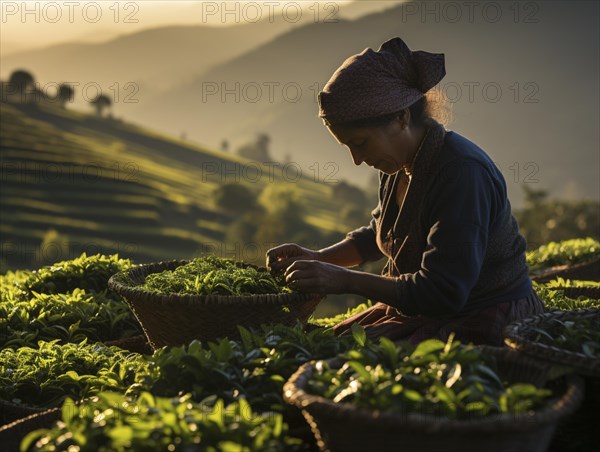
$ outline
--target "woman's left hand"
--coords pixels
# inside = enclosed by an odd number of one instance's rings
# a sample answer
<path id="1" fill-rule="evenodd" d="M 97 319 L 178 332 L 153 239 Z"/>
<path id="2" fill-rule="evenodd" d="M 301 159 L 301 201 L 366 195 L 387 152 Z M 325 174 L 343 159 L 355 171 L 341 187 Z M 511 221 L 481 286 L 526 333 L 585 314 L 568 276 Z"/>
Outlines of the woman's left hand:
<path id="1" fill-rule="evenodd" d="M 312 260 L 298 260 L 291 264 L 286 270 L 284 275 L 288 284 L 292 289 L 304 292 L 324 294 L 334 294 L 347 293 L 349 284 L 348 282 L 352 272 L 346 268 L 324 262 Z"/>

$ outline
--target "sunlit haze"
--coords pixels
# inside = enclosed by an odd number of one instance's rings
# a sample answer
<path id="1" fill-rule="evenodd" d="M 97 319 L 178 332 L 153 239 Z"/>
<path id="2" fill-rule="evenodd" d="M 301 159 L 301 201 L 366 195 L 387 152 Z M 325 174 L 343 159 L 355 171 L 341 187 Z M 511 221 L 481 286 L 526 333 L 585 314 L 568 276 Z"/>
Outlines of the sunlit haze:
<path id="1" fill-rule="evenodd" d="M 198 25 L 227 26 L 263 20 L 272 20 L 283 16 L 292 24 L 308 18 L 314 18 L 316 13 L 325 18 L 328 14 L 353 19 L 366 13 L 382 10 L 399 2 L 379 1 L 360 2 L 360 7 L 346 12 L 345 8 L 354 2 L 345 0 L 333 2 L 297 1 L 239 1 L 235 2 L 209 1 L 103 1 L 99 2 L 83 1 L 34 1 L 22 2 L 2 0 L 1 5 L 0 54 L 5 55 L 67 42 L 103 42 L 120 35 L 130 34 L 145 29 L 173 25 Z M 302 8 L 300 13 L 298 5 Z"/>

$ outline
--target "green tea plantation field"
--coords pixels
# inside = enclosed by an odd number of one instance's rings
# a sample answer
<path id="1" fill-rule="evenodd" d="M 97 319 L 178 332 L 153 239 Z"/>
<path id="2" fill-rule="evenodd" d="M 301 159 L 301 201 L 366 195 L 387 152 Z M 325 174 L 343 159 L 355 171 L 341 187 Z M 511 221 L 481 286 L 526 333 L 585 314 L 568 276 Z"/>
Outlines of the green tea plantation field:
<path id="1" fill-rule="evenodd" d="M 0 231 L 3 265 L 7 268 L 28 268 L 88 252 L 121 252 L 141 262 L 190 257 L 208 251 L 248 260 L 262 260 L 265 242 L 248 249 L 247 239 L 234 237 L 224 244 L 225 231 L 241 215 L 215 202 L 214 192 L 225 183 L 238 183 L 257 199 L 267 186 L 284 186 L 292 189 L 309 214 L 302 217 L 307 226 L 325 235 L 339 236 L 349 229 L 336 216 L 337 207 L 331 199 L 331 186 L 289 168 L 286 174 L 280 165 L 267 165 L 244 159 L 232 153 L 203 148 L 190 142 L 171 138 L 115 119 L 102 118 L 41 103 L 37 105 L 0 103 L 1 124 L 0 135 Z M 312 241 L 309 233 L 305 241 Z"/>
<path id="2" fill-rule="evenodd" d="M 356 423 L 351 413 L 357 409 L 393 417 L 396 426 L 377 441 L 396 441 L 405 433 L 415 434 L 406 415 L 413 412 L 429 419 L 418 428 L 447 421 L 476 432 L 480 425 L 501 425 L 496 440 L 519 442 L 506 436 L 537 428 L 537 412 L 562 411 L 560 423 L 533 436 L 541 451 L 588 451 L 597 415 L 598 378 L 587 375 L 584 399 L 582 386 L 566 374 L 572 386 L 566 394 L 561 388 L 565 362 L 555 367 L 504 347 L 480 348 L 455 340 L 452 332 L 446 342 L 434 338 L 415 344 L 383 338 L 370 340 L 362 328 L 355 324 L 348 335 L 336 335 L 331 327 L 370 306 L 367 302 L 333 318 L 309 318 L 306 324 L 238 324 L 238 337 L 215 337 L 211 340 L 195 341 L 193 328 L 189 341 L 152 349 L 141 327 L 149 327 L 131 311 L 131 300 L 113 291 L 109 280 L 114 274 L 131 275 L 137 266 L 127 255 L 84 255 L 32 270 L 10 271 L 0 276 L 0 449 L 8 451 L 124 451 L 128 450 L 209 451 L 301 451 L 324 450 L 331 437 L 321 435 L 320 431 L 337 418 Z M 554 272 L 551 280 L 537 279 L 553 272 L 599 264 L 600 243 L 590 238 L 550 243 L 527 254 L 536 290 L 548 312 L 589 316 L 586 320 L 563 321 L 560 329 L 538 327 L 538 341 L 576 353 L 589 364 L 589 369 L 598 368 L 600 341 L 598 333 L 600 281 L 565 279 Z M 268 291 L 293 296 L 289 289 L 264 273 L 238 271 L 232 262 L 209 256 L 180 269 L 186 271 L 147 274 L 143 285 L 131 283 L 147 292 L 174 293 L 183 282 L 186 293 L 233 295 L 230 284 L 253 293 Z M 318 404 L 334 403 L 325 418 L 314 419 L 299 410 L 312 403 L 303 391 L 320 397 Z M 473 438 L 466 433 L 460 441 L 449 442 L 444 450 L 463 451 Z M 425 438 L 437 447 L 447 440 L 435 428 Z M 547 384 L 531 383 L 529 368 L 544 373 Z M 514 370 L 509 378 L 499 365 L 507 352 Z M 151 339 L 157 332 L 157 325 L 145 331 Z M 313 369 L 309 380 L 299 378 L 308 369 Z M 343 435 L 352 438 L 353 429 L 343 428 Z M 158 330 L 172 327 L 159 323 Z"/>

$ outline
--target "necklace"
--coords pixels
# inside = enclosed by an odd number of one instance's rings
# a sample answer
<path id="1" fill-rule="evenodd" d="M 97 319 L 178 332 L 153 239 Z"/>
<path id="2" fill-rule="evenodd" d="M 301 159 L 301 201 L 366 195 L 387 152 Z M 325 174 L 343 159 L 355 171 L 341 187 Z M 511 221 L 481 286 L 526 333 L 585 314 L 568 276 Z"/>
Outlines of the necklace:
<path id="1" fill-rule="evenodd" d="M 408 165 L 403 165 L 402 168 L 404 172 L 409 179 L 411 179 L 414 166 L 414 164 L 419 153 L 426 139 L 430 129 L 428 128 L 410 164 Z"/>
<path id="2" fill-rule="evenodd" d="M 399 170 L 394 176 L 388 195 L 382 210 L 382 219 L 386 216 L 390 205 L 395 196 L 399 181 L 398 179 L 401 173 Z M 409 185 L 406 189 L 405 197 L 407 195 L 410 188 L 410 183 L 412 180 L 412 174 L 413 166 L 426 140 L 430 130 L 430 128 L 428 128 L 410 165 L 410 169 L 407 169 L 405 165 L 403 168 L 409 182 Z M 393 237 L 393 232 L 399 220 L 400 214 L 402 209 L 400 205 L 398 205 L 398 213 L 393 224 L 392 228 L 387 231 L 387 238 Z"/>
<path id="3" fill-rule="evenodd" d="M 396 229 L 402 210 L 402 206 L 398 205 L 398 212 L 392 226 L 388 231 L 386 235 L 387 240 L 391 240 L 390 253 L 392 257 L 388 260 L 387 271 L 395 271 L 398 275 L 400 272 L 395 263 L 396 255 L 400 250 L 402 246 L 396 247 L 395 242 L 398 237 L 395 237 L 394 230 Z M 426 140 L 431 128 L 428 128 L 414 156 L 410 165 L 403 165 L 402 169 L 408 180 L 408 187 L 406 187 L 406 191 L 404 197 L 406 197 L 410 188 L 410 184 L 412 180 L 412 173 L 414 168 L 414 164 Z M 390 204 L 395 195 L 395 189 L 391 189 L 387 202 L 384 207 L 382 215 L 385 216 L 388 210 Z M 400 171 L 398 171 L 395 176 L 392 187 L 397 187 Z"/>

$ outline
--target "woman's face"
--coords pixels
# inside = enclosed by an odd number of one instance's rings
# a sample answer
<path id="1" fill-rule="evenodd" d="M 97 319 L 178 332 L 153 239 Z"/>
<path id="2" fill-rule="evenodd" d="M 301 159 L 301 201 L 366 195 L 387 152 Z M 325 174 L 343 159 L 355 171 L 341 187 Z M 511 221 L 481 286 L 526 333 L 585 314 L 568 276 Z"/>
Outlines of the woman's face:
<path id="1" fill-rule="evenodd" d="M 402 120 L 398 118 L 385 126 L 352 128 L 345 126 L 330 126 L 329 130 L 339 143 L 348 147 L 354 162 L 358 166 L 364 162 L 370 166 L 388 174 L 393 174 L 400 170 L 402 166 L 409 163 L 410 140 L 408 127 L 404 128 Z"/>

